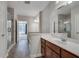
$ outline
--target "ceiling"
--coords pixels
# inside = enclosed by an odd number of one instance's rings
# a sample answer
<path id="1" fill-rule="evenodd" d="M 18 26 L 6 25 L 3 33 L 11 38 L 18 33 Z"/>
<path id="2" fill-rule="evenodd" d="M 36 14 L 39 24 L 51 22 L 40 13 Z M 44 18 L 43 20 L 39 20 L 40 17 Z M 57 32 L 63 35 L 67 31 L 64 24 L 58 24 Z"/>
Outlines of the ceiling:
<path id="1" fill-rule="evenodd" d="M 8 6 L 14 8 L 15 9 L 15 13 L 18 15 L 33 16 L 35 16 L 41 11 L 48 5 L 49 1 L 31 1 L 30 4 L 25 4 L 24 1 L 9 1 L 8 4 Z"/>
<path id="2" fill-rule="evenodd" d="M 71 10 L 78 6 L 79 6 L 79 1 L 73 1 L 71 4 L 62 6 L 59 10 L 58 8 L 58 14 L 61 14 L 66 15 L 71 13 Z"/>

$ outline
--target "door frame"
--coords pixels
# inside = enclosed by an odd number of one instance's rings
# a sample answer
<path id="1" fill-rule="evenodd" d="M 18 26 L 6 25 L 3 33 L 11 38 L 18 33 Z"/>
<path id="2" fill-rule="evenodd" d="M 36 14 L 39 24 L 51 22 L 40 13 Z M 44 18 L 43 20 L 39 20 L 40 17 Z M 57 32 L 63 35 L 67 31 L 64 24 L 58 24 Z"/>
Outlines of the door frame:
<path id="1" fill-rule="evenodd" d="M 16 32 L 15 30 L 16 34 L 16 38 L 15 42 L 17 43 L 18 39 L 18 29 L 17 25 L 18 27 L 18 22 L 23 20 L 18 20 L 20 21 L 16 20 L 15 22 L 16 22 L 15 26 L 16 24 Z M 26 22 L 27 26 L 27 39 L 29 42 L 28 37 L 28 21 L 24 21 L 22 22 Z"/>
<path id="2" fill-rule="evenodd" d="M 15 20 L 15 43 L 17 43 L 17 20 Z"/>

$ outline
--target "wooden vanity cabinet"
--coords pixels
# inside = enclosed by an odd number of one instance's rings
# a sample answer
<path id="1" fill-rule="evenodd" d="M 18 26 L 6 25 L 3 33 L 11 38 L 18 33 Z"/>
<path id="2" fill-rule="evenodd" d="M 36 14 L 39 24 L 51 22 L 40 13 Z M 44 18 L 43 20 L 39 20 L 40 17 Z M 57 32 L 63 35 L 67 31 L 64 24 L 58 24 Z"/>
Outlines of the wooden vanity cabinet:
<path id="1" fill-rule="evenodd" d="M 52 50 L 46 46 L 46 52 L 45 57 L 48 58 L 52 58 Z"/>
<path id="2" fill-rule="evenodd" d="M 59 58 L 59 55 L 57 54 L 48 47 L 46 45 L 46 53 L 45 57 L 48 58 Z"/>
<path id="3" fill-rule="evenodd" d="M 42 37 L 41 40 L 41 49 L 42 57 L 45 57 L 45 53 L 46 45 L 46 39 L 45 41 Z"/>
<path id="4" fill-rule="evenodd" d="M 49 58 L 59 58 L 60 56 L 60 48 L 56 46 L 48 41 L 46 41 L 46 55 L 45 56 Z"/>
<path id="5" fill-rule="evenodd" d="M 76 58 L 79 57 L 63 49 L 61 49 L 61 57 L 64 58 Z"/>
<path id="6" fill-rule="evenodd" d="M 53 51 L 59 55 L 60 55 L 60 47 L 59 47 L 48 41 L 46 41 L 46 46 L 48 47 Z"/>
<path id="7" fill-rule="evenodd" d="M 60 48 L 54 45 L 48 41 L 47 41 L 42 38 L 41 39 L 41 49 L 42 57 L 49 58 L 59 58 L 60 56 L 59 52 L 61 51 L 59 51 L 60 49 Z"/>
<path id="8" fill-rule="evenodd" d="M 43 57 L 48 58 L 79 58 L 79 56 L 77 56 L 62 48 L 48 41 L 43 39 L 42 37 L 41 40 L 41 52 Z"/>

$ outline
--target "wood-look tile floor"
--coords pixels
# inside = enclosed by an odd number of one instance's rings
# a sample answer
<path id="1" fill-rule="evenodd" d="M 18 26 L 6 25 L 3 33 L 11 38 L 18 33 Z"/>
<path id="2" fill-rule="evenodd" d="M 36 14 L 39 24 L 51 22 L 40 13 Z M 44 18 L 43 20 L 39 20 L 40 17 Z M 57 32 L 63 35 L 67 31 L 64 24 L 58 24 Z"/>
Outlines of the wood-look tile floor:
<path id="1" fill-rule="evenodd" d="M 25 40 L 19 40 L 19 42 L 13 47 L 9 53 L 8 58 L 29 58 L 30 57 L 29 54 L 29 50 L 28 41 L 24 39 Z"/>

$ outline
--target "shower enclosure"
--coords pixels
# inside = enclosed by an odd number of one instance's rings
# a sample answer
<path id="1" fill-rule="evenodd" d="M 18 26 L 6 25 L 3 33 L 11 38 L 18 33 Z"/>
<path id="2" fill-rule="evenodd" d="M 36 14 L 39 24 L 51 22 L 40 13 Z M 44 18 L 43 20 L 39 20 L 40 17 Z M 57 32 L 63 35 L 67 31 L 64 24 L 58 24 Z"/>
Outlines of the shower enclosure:
<path id="1" fill-rule="evenodd" d="M 7 9 L 7 50 L 14 42 L 14 9 L 9 7 Z"/>

